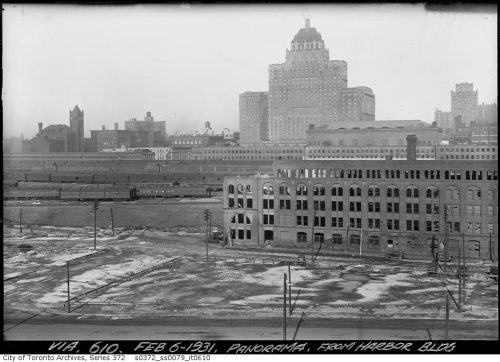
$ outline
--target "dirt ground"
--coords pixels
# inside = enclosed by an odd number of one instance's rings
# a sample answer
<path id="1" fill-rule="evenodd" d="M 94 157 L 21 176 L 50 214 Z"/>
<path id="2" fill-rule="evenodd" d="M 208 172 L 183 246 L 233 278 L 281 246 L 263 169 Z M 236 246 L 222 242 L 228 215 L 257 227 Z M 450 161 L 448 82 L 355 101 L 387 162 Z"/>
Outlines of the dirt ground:
<path id="1" fill-rule="evenodd" d="M 180 229 L 168 231 L 158 229 L 140 230 L 117 228 L 113 237 L 110 230 L 98 229 L 97 250 L 93 250 L 93 228 L 53 227 L 38 227 L 21 234 L 14 228 L 4 227 L 4 312 L 6 328 L 41 312 L 54 316 L 67 316 L 67 261 L 69 261 L 70 289 L 70 299 L 71 316 L 79 320 L 114 321 L 145 318 L 168 317 L 230 320 L 235 319 L 260 319 L 279 318 L 283 312 L 283 274 L 288 272 L 287 262 L 296 259 L 297 255 L 264 250 L 245 250 L 241 248 L 222 248 L 217 244 L 209 244 L 209 256 L 207 260 L 203 229 Z M 427 275 L 427 264 L 405 261 L 392 261 L 323 256 L 318 257 L 314 266 L 291 265 L 292 305 L 293 316 L 296 320 L 302 313 L 309 319 L 351 318 L 382 319 L 444 319 L 446 293 L 443 280 L 458 301 L 457 280 Z M 487 267 L 480 263 L 470 264 L 462 313 L 450 303 L 450 319 L 456 321 L 498 321 L 498 285 L 486 275 Z"/>

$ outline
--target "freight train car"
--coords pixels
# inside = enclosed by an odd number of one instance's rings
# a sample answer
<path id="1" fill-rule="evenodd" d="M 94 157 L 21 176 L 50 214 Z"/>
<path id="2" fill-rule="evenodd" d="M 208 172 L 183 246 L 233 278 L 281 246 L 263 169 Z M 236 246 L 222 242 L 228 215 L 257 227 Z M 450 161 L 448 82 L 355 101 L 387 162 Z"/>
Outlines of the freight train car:
<path id="1" fill-rule="evenodd" d="M 51 172 L 43 171 L 31 171 L 33 172 L 28 172 L 26 175 L 25 181 L 30 182 L 50 182 L 51 180 Z"/>
<path id="2" fill-rule="evenodd" d="M 60 189 L 29 188 L 4 188 L 3 193 L 4 200 L 14 200 L 37 199 L 60 199 Z"/>
<path id="3" fill-rule="evenodd" d="M 69 173 L 53 172 L 51 176 L 51 181 L 54 182 L 80 183 L 87 183 L 89 184 L 94 182 L 94 175 L 91 173 L 87 173 L 83 172 L 75 173 L 77 172 Z"/>
<path id="4" fill-rule="evenodd" d="M 69 189 L 65 189 L 61 190 L 61 200 L 80 200 L 84 201 L 89 200 L 109 200 L 120 201 L 131 200 L 135 199 L 136 194 L 135 189 L 128 187 L 111 187 L 107 188 L 87 188 Z"/>

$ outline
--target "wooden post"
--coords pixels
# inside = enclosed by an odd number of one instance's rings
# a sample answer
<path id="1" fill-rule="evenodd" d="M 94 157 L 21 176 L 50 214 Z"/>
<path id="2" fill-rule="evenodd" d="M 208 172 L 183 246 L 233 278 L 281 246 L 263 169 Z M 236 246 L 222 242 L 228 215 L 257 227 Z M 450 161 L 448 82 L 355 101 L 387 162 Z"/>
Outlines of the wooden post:
<path id="1" fill-rule="evenodd" d="M 283 287 L 284 285 L 283 296 L 283 340 L 286 340 L 286 303 L 287 279 L 287 275 L 288 274 L 284 273 L 284 282 Z"/>
<path id="2" fill-rule="evenodd" d="M 458 247 L 458 257 L 459 261 L 458 265 L 458 269 L 459 289 L 458 294 L 459 298 L 459 311 L 461 311 L 462 307 L 462 274 L 461 255 L 461 249 L 459 244 Z"/>
<path id="3" fill-rule="evenodd" d="M 113 208 L 110 209 L 111 213 L 111 219 L 112 231 L 112 235 L 115 236 L 114 224 L 113 209 Z"/>
<path id="4" fill-rule="evenodd" d="M 22 209 L 20 209 L 19 220 L 19 232 L 22 233 Z"/>
<path id="5" fill-rule="evenodd" d="M 448 330 L 449 312 L 449 300 L 448 291 L 446 291 L 446 311 L 445 328 L 445 340 L 448 340 Z"/>
<path id="6" fill-rule="evenodd" d="M 71 312 L 70 307 L 70 276 L 69 265 L 69 261 L 67 261 L 67 304 L 68 302 L 67 308 L 67 312 L 69 313 Z"/>
<path id="7" fill-rule="evenodd" d="M 289 296 L 288 294 L 289 304 L 289 314 L 290 316 L 292 315 L 291 298 L 291 271 L 290 262 L 288 262 L 288 288 Z"/>
<path id="8" fill-rule="evenodd" d="M 490 231 L 489 233 L 489 248 L 490 260 L 493 262 L 494 261 L 492 253 L 492 236 Z"/>
<path id="9" fill-rule="evenodd" d="M 96 228 L 97 216 L 98 202 L 96 199 L 94 202 L 94 208 L 93 206 L 94 212 L 94 250 L 96 250 Z"/>

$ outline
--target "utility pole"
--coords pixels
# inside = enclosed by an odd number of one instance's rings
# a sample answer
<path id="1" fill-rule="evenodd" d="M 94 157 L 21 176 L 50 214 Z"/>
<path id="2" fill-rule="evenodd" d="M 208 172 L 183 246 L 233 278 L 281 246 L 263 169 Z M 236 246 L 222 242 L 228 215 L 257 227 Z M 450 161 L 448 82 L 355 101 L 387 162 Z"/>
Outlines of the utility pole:
<path id="1" fill-rule="evenodd" d="M 461 311 L 462 301 L 462 278 L 463 272 L 461 262 L 461 249 L 459 244 L 458 246 L 458 270 L 459 288 L 459 292 L 458 290 L 459 298 L 459 311 Z"/>
<path id="2" fill-rule="evenodd" d="M 287 275 L 288 274 L 284 273 L 284 282 L 283 287 L 284 285 L 283 296 L 283 339 L 284 340 L 286 341 L 286 303 L 287 279 Z"/>
<path id="3" fill-rule="evenodd" d="M 492 250 L 492 235 L 490 231 L 489 234 L 489 251 L 490 259 L 493 263 L 494 259 L 493 261 Z"/>
<path id="4" fill-rule="evenodd" d="M 93 207 L 94 213 L 94 250 L 96 250 L 96 229 L 97 215 L 97 211 L 99 207 L 99 204 L 97 200 L 95 200 L 94 203 Z"/>
<path id="5" fill-rule="evenodd" d="M 19 232 L 22 233 L 22 209 L 20 209 L 19 220 Z"/>
<path id="6" fill-rule="evenodd" d="M 113 208 L 110 209 L 111 213 L 111 219 L 112 231 L 112 235 L 115 236 L 114 223 L 113 212 Z"/>
<path id="7" fill-rule="evenodd" d="M 313 215 L 312 224 L 311 234 L 312 232 L 311 239 L 311 264 L 315 263 L 314 262 L 314 250 L 313 245 L 314 247 L 314 228 L 316 216 L 317 207 L 314 204 L 314 200 L 313 202 L 314 211 Z"/>
<path id="8" fill-rule="evenodd" d="M 291 271 L 290 262 L 288 262 L 288 287 L 289 297 L 288 295 L 289 303 L 289 313 L 290 317 L 292 315 L 291 296 Z"/>
<path id="9" fill-rule="evenodd" d="M 69 261 L 67 261 L 67 301 L 68 305 L 67 308 L 67 312 L 69 313 L 71 312 L 70 307 L 70 274 L 69 265 Z"/>
<path id="10" fill-rule="evenodd" d="M 208 260 L 208 249 L 209 231 L 209 220 L 211 216 L 210 213 L 210 209 L 205 209 L 204 212 L 204 219 L 206 222 L 206 257 Z"/>
<path id="11" fill-rule="evenodd" d="M 347 226 L 346 239 L 344 245 L 344 250 L 346 254 L 347 252 L 347 244 L 349 241 L 349 225 L 348 223 Z M 348 220 L 347 220 L 347 223 L 350 221 Z"/>
<path id="12" fill-rule="evenodd" d="M 447 271 L 447 267 L 448 249 L 448 227 L 447 218 L 448 214 L 447 211 L 447 207 L 448 206 L 444 205 L 444 223 L 445 227 L 444 244 L 444 270 L 445 274 Z"/>
<path id="13" fill-rule="evenodd" d="M 449 312 L 449 300 L 448 291 L 446 291 L 446 311 L 445 328 L 445 340 L 448 340 L 448 330 Z"/>
<path id="14" fill-rule="evenodd" d="M 359 254 L 361 258 L 362 255 L 362 251 L 363 235 L 363 230 L 361 230 L 360 235 L 360 247 Z"/>

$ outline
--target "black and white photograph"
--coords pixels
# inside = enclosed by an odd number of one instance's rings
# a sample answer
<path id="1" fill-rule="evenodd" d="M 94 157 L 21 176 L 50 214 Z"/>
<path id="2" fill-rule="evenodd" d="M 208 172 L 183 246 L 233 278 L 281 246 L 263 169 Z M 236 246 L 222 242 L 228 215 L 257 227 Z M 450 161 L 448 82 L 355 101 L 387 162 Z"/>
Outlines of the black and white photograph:
<path id="1" fill-rule="evenodd" d="M 86 351 L 66 341 L 178 341 L 165 344 L 135 343 L 129 353 L 221 353 L 219 342 L 232 341 L 225 353 L 311 353 L 409 351 L 407 342 L 431 352 L 450 352 L 463 341 L 498 341 L 498 208 L 497 5 L 358 4 L 2 4 L 2 8 L 3 126 L 3 341 L 58 341 L 59 353 L 126 353 L 118 343 L 88 344 Z M 393 341 L 389 343 L 358 344 L 362 341 Z M 300 341 L 325 341 L 306 345 Z"/>

